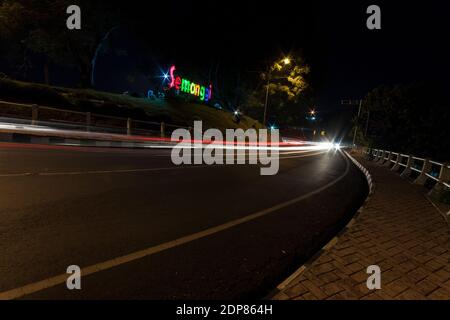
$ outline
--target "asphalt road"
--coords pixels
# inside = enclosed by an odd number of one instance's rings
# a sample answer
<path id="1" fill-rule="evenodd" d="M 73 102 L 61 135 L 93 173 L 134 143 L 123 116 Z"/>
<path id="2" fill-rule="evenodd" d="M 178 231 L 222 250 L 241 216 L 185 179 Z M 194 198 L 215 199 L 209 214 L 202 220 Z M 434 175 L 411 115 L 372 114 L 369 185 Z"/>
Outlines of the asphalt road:
<path id="1" fill-rule="evenodd" d="M 147 150 L 84 148 L 53 149 L 0 143 L 0 293 L 17 292 L 25 288 L 29 294 L 18 294 L 16 298 L 33 299 L 213 299 L 262 298 L 335 235 L 350 219 L 362 203 L 367 193 L 366 182 L 358 169 L 339 152 L 317 152 L 283 155 L 277 176 L 261 176 L 258 165 L 208 166 L 173 166 L 167 150 Z M 67 290 L 65 283 L 49 286 L 56 276 L 65 277 L 68 265 L 78 265 L 89 274 L 82 277 L 82 290 Z"/>

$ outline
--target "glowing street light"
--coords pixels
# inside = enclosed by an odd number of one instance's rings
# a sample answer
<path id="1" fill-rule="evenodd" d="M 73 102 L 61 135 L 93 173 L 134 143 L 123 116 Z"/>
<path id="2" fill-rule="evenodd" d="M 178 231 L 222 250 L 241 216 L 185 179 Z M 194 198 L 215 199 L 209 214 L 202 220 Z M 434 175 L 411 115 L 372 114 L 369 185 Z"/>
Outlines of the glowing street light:
<path id="1" fill-rule="evenodd" d="M 270 83 L 272 79 L 272 71 L 269 67 L 269 70 L 267 74 L 267 80 L 266 91 L 264 109 L 263 122 L 264 126 L 266 123 L 266 119 L 268 104 L 269 95 L 269 91 Z M 282 60 L 282 63 L 284 63 L 284 65 L 289 65 L 291 62 L 290 58 L 286 57 Z M 288 77 L 281 77 L 277 79 L 285 79 Z M 280 66 L 280 71 L 282 67 L 283 66 Z"/>

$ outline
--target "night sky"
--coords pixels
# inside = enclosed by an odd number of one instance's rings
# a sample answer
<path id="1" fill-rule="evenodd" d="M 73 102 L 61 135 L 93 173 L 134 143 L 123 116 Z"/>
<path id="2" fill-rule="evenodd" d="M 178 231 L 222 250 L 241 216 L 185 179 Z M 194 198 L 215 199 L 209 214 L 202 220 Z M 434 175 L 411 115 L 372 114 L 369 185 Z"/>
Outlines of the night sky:
<path id="1" fill-rule="evenodd" d="M 340 106 L 340 100 L 347 98 L 361 99 L 372 89 L 383 84 L 387 85 L 428 81 L 435 81 L 446 89 L 450 69 L 448 37 L 450 29 L 449 12 L 444 1 L 431 0 L 418 3 L 410 1 L 326 1 L 322 0 L 306 1 L 301 0 L 291 1 L 202 1 L 185 0 L 143 1 L 129 0 L 125 1 L 107 1 L 108 5 L 118 8 L 123 18 L 120 30 L 114 33 L 111 40 L 114 50 L 102 54 L 98 61 L 97 78 L 98 88 L 117 92 L 129 89 L 143 91 L 148 85 L 149 75 L 159 75 L 174 62 L 181 69 L 195 69 L 204 74 L 211 65 L 220 65 L 219 74 L 237 70 L 244 76 L 255 77 L 253 71 L 265 69 L 270 61 L 294 52 L 300 52 L 311 67 L 311 83 L 316 99 L 317 109 L 324 113 L 344 113 L 352 108 Z M 382 13 L 382 30 L 371 31 L 366 28 L 366 8 L 372 4 L 380 5 Z M 59 85 L 70 85 L 75 81 L 66 70 L 53 66 L 52 79 Z M 132 68 L 137 70 L 133 88 L 126 88 L 123 81 Z M 41 80 L 42 74 L 40 68 L 36 73 L 36 80 Z"/>
<path id="2" fill-rule="evenodd" d="M 270 59 L 300 50 L 312 68 L 312 85 L 317 96 L 319 107 L 327 109 L 337 106 L 341 98 L 361 98 L 370 90 L 382 84 L 407 83 L 432 80 L 448 84 L 449 59 L 450 53 L 448 42 L 450 20 L 443 1 L 430 1 L 418 3 L 407 1 L 270 1 L 186 1 L 164 1 L 158 4 L 140 1 L 133 6 L 128 0 L 122 10 L 131 17 L 134 34 L 145 42 L 147 47 L 154 50 L 157 63 L 163 66 L 172 63 L 202 67 L 213 61 L 220 60 L 222 68 L 238 67 L 244 72 L 261 69 Z M 371 4 L 378 4 L 382 11 L 382 30 L 371 31 L 366 28 L 366 8 Z M 124 6 L 124 2 L 119 2 L 118 6 Z"/>

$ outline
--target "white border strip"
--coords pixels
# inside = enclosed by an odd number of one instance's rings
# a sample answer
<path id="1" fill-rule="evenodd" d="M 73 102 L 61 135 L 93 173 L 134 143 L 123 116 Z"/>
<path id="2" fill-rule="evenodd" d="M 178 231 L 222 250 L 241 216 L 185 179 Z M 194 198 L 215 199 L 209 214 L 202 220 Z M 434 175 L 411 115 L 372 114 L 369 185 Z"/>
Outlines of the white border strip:
<path id="1" fill-rule="evenodd" d="M 348 153 L 345 150 L 344 152 L 355 165 L 362 171 L 365 176 L 366 177 L 369 188 L 369 195 L 372 195 L 374 191 L 374 184 L 371 176 L 368 170 L 362 165 L 354 158 Z"/>

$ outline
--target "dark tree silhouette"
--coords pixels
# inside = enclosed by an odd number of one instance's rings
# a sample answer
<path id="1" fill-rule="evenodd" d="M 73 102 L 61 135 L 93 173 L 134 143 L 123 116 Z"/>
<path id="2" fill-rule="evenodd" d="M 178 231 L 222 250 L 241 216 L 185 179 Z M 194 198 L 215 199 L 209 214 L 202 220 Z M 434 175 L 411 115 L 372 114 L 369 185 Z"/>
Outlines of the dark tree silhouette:
<path id="1" fill-rule="evenodd" d="M 103 41 L 107 40 L 107 36 L 114 27 L 118 25 L 120 18 L 119 12 L 111 6 L 109 6 L 107 1 L 69 0 L 2 0 L 0 4 L 0 37 L 2 42 L 19 44 L 24 52 L 29 51 L 44 56 L 43 70 L 45 81 L 50 83 L 48 67 L 51 62 L 66 65 L 76 66 L 80 75 L 80 86 L 85 87 L 93 86 L 92 70 L 94 66 Z M 66 20 L 68 16 L 66 12 L 67 7 L 73 4 L 79 5 L 81 9 L 81 19 L 82 23 L 81 30 L 69 30 L 66 26 Z"/>

